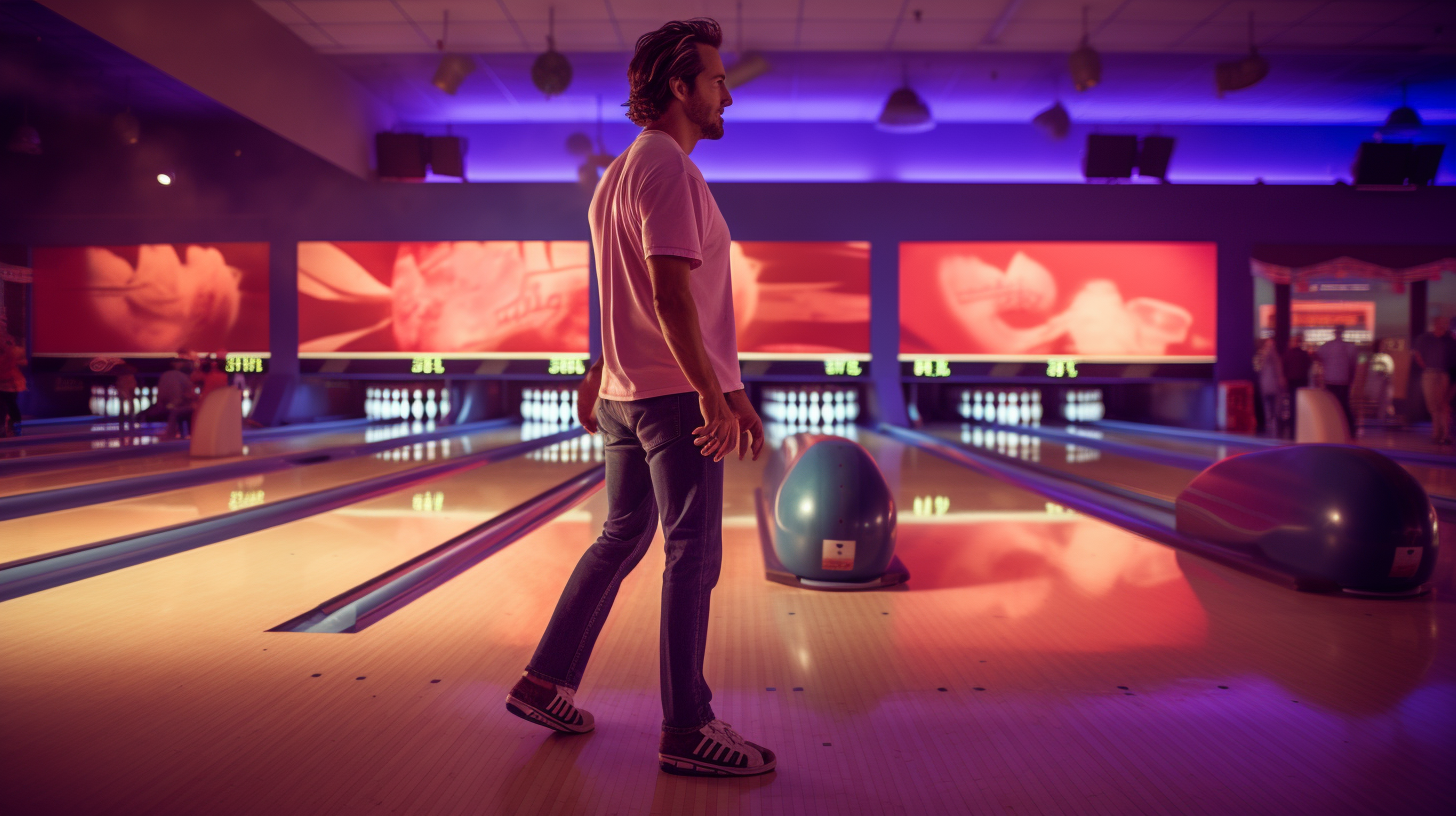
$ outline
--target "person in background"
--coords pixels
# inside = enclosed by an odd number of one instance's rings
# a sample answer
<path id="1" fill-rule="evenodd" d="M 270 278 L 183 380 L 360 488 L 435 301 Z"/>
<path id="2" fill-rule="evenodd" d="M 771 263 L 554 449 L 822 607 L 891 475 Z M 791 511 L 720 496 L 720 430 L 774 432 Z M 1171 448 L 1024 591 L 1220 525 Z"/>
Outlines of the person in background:
<path id="1" fill-rule="evenodd" d="M 1281 358 L 1274 339 L 1269 338 L 1262 341 L 1254 361 L 1265 418 L 1265 432 L 1274 436 L 1281 436 L 1283 431 L 1282 412 L 1282 405 L 1287 392 L 1287 383 Z"/>
<path id="2" fill-rule="evenodd" d="M 199 401 L 215 390 L 228 386 L 228 379 L 221 362 L 211 359 L 204 358 L 199 364 L 200 383 L 199 388 L 200 392 Z M 199 379 L 195 374 L 193 379 Z"/>
<path id="3" fill-rule="evenodd" d="M 165 434 L 166 438 L 181 438 L 183 425 L 190 427 L 191 416 L 196 403 L 196 394 L 191 379 L 183 371 L 187 364 L 183 358 L 176 358 L 171 363 L 170 369 L 162 374 L 158 382 L 157 403 L 167 411 L 167 423 Z"/>
<path id="4" fill-rule="evenodd" d="M 0 437 L 19 436 L 22 417 L 19 407 L 19 394 L 25 391 L 27 386 L 25 376 L 21 369 L 25 362 L 24 349 L 18 345 L 8 333 L 0 331 Z"/>
<path id="5" fill-rule="evenodd" d="M 1349 430 L 1353 438 L 1357 432 L 1355 419 L 1352 412 L 1350 400 L 1350 388 L 1357 361 L 1357 350 L 1355 346 L 1344 339 L 1345 330 L 1343 326 L 1336 326 L 1334 339 L 1323 344 L 1315 350 L 1314 358 L 1321 364 L 1325 388 L 1334 395 L 1344 410 Z"/>
<path id="6" fill-rule="evenodd" d="M 1451 426 L 1452 369 L 1456 366 L 1456 341 L 1451 337 L 1449 320 L 1442 315 L 1433 320 L 1431 328 L 1416 338 L 1412 345 L 1412 358 L 1422 367 L 1421 380 L 1422 395 L 1432 418 L 1431 440 L 1437 444 L 1448 444 L 1452 443 Z"/>
<path id="7" fill-rule="evenodd" d="M 124 423 L 136 420 L 136 391 L 138 383 L 136 377 L 137 369 L 129 364 L 123 363 L 117 369 L 116 384 L 120 405 L 120 416 Z"/>
<path id="8" fill-rule="evenodd" d="M 1309 387 L 1310 370 L 1312 363 L 1311 355 L 1303 348 L 1303 336 L 1294 333 L 1290 338 L 1288 348 L 1284 352 L 1282 358 L 1282 367 L 1290 400 L 1290 412 L 1287 433 L 1290 437 L 1294 436 L 1297 413 L 1297 389 Z"/>

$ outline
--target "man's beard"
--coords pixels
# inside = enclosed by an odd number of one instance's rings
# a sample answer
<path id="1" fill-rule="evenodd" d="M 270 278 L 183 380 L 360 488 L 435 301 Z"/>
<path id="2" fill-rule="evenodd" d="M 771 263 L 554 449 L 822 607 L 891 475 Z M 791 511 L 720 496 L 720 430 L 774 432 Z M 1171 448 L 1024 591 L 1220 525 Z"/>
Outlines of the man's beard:
<path id="1" fill-rule="evenodd" d="M 689 96 L 685 112 L 690 121 L 699 127 L 702 138 L 710 140 L 722 139 L 724 133 L 724 126 L 720 116 L 715 115 L 714 106 L 706 98 L 694 93 Z"/>

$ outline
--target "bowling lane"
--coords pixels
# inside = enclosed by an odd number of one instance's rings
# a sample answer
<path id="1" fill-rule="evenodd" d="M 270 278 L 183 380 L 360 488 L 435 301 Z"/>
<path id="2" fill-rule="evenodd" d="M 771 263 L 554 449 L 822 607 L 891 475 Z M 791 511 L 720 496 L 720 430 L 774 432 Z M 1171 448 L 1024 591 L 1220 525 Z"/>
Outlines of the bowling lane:
<path id="1" fill-rule="evenodd" d="M 513 426 L 424 443 L 411 443 L 402 438 L 402 446 L 370 455 L 285 469 L 266 474 L 199 484 L 182 489 L 19 518 L 0 522 L 0 563 L 121 536 L 137 534 L 179 523 L 190 522 L 408 469 L 522 441 L 522 426 Z"/>
<path id="2" fill-rule="evenodd" d="M 339 647 L 363 643 L 354 636 L 316 636 L 269 633 L 265 630 L 475 525 L 592 466 L 580 445 L 568 444 L 551 453 L 504 462 L 346 508 L 0 604 L 6 637 L 0 648 L 0 689 L 41 704 L 32 717 L 6 704 L 0 718 L 6 737 L 0 749 L 9 812 L 44 813 L 72 812 L 70 803 L 93 796 L 122 801 L 150 795 L 133 782 L 163 767 L 163 759 L 147 747 L 157 736 L 167 741 L 231 732 L 234 726 L 326 688 L 287 673 L 279 685 L 262 676 L 283 665 L 250 665 L 257 657 L 320 660 Z M 101 759 L 102 765 L 79 771 L 71 762 L 53 763 L 54 750 L 79 736 L 78 750 Z M 105 777 L 109 790 L 43 790 L 66 779 L 84 786 Z M 166 812 L 196 812 L 201 803 L 158 804 Z M 495 598 L 474 599 L 500 616 L 512 613 Z M 187 724 L 171 718 L 181 711 L 200 714 L 199 704 L 211 712 Z M 235 812 L 225 801 L 201 809 L 213 813 Z M 45 718 L 61 717 L 60 729 L 46 734 Z M 70 692 L 48 685 L 64 677 Z M 265 775 L 292 775 L 284 768 L 271 768 Z M 37 775 L 27 783 L 20 762 Z M 116 660 L 119 677 L 103 667 Z M 293 714 L 307 720 L 307 705 Z M 25 806 L 13 797 L 24 788 Z"/>
<path id="3" fill-rule="evenodd" d="M 577 699 L 599 722 L 592 736 L 564 739 L 509 716 L 501 700 L 526 663 L 572 567 L 601 524 L 602 494 L 358 635 L 299 635 L 264 631 L 425 545 L 419 526 L 337 529 L 318 520 L 286 536 L 259 534 L 0 605 L 0 689 L 13 704 L 0 709 L 0 759 L 11 768 L 11 801 L 19 812 L 392 812 L 447 813 L 704 812 L 731 813 L 1164 812 L 1169 802 L 1198 801 L 1204 813 L 1443 812 L 1456 740 L 1444 725 L 1451 703 L 1454 606 L 1429 598 L 1397 603 L 1294 593 L 1160 546 L 914 449 L 861 434 L 895 488 L 902 514 L 898 548 L 913 577 L 891 592 L 821 593 L 766 582 L 751 508 L 763 464 L 729 463 L 723 573 L 715 592 L 706 669 L 718 715 L 780 754 L 778 774 L 726 785 L 663 775 L 656 767 L 660 542 L 624 582 Z"/>
<path id="4" fill-rule="evenodd" d="M 121 478 L 202 468 L 218 464 L 344 445 L 358 444 L 408 435 L 409 428 L 402 423 L 398 425 L 361 426 L 342 430 L 328 430 L 312 433 L 303 433 L 253 441 L 244 445 L 244 455 L 236 457 L 192 458 L 187 448 L 160 450 L 154 454 L 112 461 L 64 464 L 51 470 L 23 472 L 7 476 L 0 470 L 0 496 L 11 495 L 55 488 L 108 481 Z"/>
<path id="5" fill-rule="evenodd" d="M 79 439 L 77 434 L 63 433 L 35 436 L 27 435 L 0 440 L 0 462 L 52 454 L 91 450 L 101 448 L 154 444 L 165 427 L 161 425 L 150 425 L 134 430 L 125 431 L 115 430 L 113 425 L 111 430 L 103 430 L 93 433 L 84 433 Z"/>
<path id="6" fill-rule="evenodd" d="M 1044 457 L 1040 462 L 1153 495 L 1172 499 L 1198 471 L 1145 461 L 1085 445 L 1041 439 L 1035 448 Z M 1159 450 L 1166 450 L 1206 457 L 1211 461 L 1241 453 L 1269 448 L 1262 446 L 1247 446 L 1162 437 L 1076 425 L 1074 433 L 1093 439 L 1102 439 Z M 979 447 L 997 449 L 1001 446 L 986 435 L 1000 433 L 1013 434 L 1018 441 L 1016 457 L 1020 458 L 1028 434 L 1011 426 L 999 426 L 952 423 L 927 425 L 925 430 L 943 438 Z M 1456 497 L 1456 462 L 1449 468 L 1426 464 L 1395 460 L 1402 467 L 1414 476 L 1432 496 Z M 986 440 L 984 444 L 976 444 L 975 439 Z M 981 436 L 976 435 L 975 428 L 980 428 Z"/>

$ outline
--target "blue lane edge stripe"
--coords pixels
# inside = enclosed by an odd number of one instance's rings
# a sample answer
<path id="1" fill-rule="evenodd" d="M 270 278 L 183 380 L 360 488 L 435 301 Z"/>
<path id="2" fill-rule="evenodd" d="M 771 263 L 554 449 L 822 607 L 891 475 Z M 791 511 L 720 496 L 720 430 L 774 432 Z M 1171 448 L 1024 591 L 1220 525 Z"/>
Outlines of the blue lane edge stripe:
<path id="1" fill-rule="evenodd" d="M 605 483 L 605 465 L 599 465 L 577 475 L 457 536 L 367 581 L 268 631 L 307 633 L 357 633 L 410 604 L 504 548 L 544 525 L 599 490 Z"/>
<path id="2" fill-rule="evenodd" d="M 394 437 L 390 439 L 310 450 L 303 450 L 195 468 L 189 468 L 0 497 L 0 521 L 113 501 L 231 479 L 263 474 L 291 468 L 368 455 L 375 452 L 432 440 L 489 430 L 514 424 L 514 418 L 502 418 L 464 425 L 448 426 L 430 432 Z"/>
<path id="3" fill-rule="evenodd" d="M 478 452 L 454 459 L 331 488 L 276 502 L 137 535 L 119 538 L 0 565 L 0 602 L 262 530 L 401 490 L 407 487 L 514 457 L 585 433 L 580 427 L 552 435 Z"/>

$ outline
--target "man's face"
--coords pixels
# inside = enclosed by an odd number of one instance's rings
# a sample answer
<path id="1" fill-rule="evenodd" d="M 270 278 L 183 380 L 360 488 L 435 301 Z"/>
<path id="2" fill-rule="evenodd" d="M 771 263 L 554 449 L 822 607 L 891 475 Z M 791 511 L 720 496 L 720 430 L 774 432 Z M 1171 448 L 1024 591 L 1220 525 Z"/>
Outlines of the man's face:
<path id="1" fill-rule="evenodd" d="M 697 47 L 704 69 L 697 77 L 686 98 L 683 102 L 685 112 L 689 120 L 699 127 L 702 138 L 712 140 L 720 139 L 724 134 L 723 109 L 732 104 L 732 98 L 726 85 L 726 73 L 718 49 L 699 43 Z"/>

